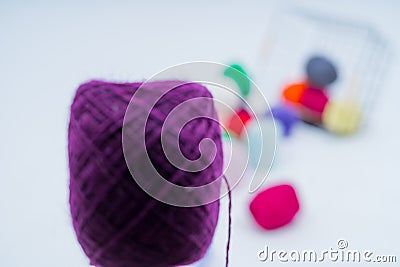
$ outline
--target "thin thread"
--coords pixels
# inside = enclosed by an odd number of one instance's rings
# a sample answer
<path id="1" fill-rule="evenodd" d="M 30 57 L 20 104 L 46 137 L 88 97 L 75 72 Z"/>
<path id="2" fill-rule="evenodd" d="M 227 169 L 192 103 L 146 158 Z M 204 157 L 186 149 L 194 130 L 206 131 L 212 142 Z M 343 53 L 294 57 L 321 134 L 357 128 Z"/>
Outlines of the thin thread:
<path id="1" fill-rule="evenodd" d="M 224 180 L 227 186 L 228 192 L 229 203 L 228 206 L 228 237 L 226 249 L 226 262 L 225 267 L 228 267 L 229 263 L 229 254 L 231 239 L 231 230 L 232 220 L 231 216 L 232 206 L 232 202 L 231 189 L 229 185 L 228 181 L 225 175 L 223 176 Z"/>

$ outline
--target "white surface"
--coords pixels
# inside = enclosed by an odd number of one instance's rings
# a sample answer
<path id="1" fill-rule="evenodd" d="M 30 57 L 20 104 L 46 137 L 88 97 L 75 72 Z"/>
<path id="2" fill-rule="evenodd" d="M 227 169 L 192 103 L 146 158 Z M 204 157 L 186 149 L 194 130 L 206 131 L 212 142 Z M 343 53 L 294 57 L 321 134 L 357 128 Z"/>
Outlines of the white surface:
<path id="1" fill-rule="evenodd" d="M 0 266 L 12 267 L 33 266 L 89 266 L 75 238 L 69 216 L 67 187 L 68 181 L 66 143 L 68 108 L 75 89 L 83 81 L 94 78 L 130 81 L 143 79 L 171 65 L 193 60 L 206 60 L 227 63 L 238 60 L 246 65 L 251 72 L 256 72 L 256 59 L 268 22 L 268 15 L 276 6 L 275 2 L 257 3 L 202 2 L 197 4 L 178 2 L 138 5 L 128 1 L 119 3 L 115 1 L 86 3 L 68 1 L 58 4 L 49 1 L 34 5 L 31 1 L 7 3 L 3 0 L 0 5 L 0 115 L 2 126 L 0 133 Z M 321 250 L 336 246 L 338 238 L 345 238 L 353 249 L 369 249 L 377 253 L 400 256 L 399 239 L 400 214 L 398 210 L 400 184 L 398 171 L 400 144 L 400 127 L 398 123 L 399 75 L 399 62 L 395 57 L 390 78 L 382 88 L 379 104 L 372 116 L 367 129 L 355 137 L 337 138 L 312 127 L 300 126 L 292 139 L 280 143 L 279 160 L 264 186 L 286 181 L 294 183 L 297 187 L 301 202 L 301 212 L 293 224 L 278 231 L 264 232 L 259 230 L 250 219 L 247 206 L 251 196 L 246 193 L 247 184 L 233 192 L 233 234 L 230 266 L 274 266 L 281 263 L 259 263 L 256 253 L 266 245 L 273 249 L 310 249 Z M 308 7 L 329 11 L 367 21 L 384 34 L 396 53 L 400 47 L 400 38 L 398 34 L 400 5 L 397 1 L 308 1 Z M 214 243 L 204 266 L 223 266 L 226 237 L 226 199 L 223 199 L 219 224 Z M 281 4 L 289 6 L 302 3 L 294 1 Z M 296 266 L 308 266 L 296 262 Z"/>

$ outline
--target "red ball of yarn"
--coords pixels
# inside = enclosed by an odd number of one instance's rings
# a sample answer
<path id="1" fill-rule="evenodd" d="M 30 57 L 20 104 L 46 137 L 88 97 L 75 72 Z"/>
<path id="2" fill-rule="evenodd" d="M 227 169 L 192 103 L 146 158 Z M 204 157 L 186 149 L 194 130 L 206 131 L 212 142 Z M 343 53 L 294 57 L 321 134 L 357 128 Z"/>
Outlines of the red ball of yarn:
<path id="1" fill-rule="evenodd" d="M 256 222 L 260 226 L 265 229 L 275 229 L 283 226 L 291 222 L 294 217 L 299 209 L 299 202 L 294 188 L 290 185 L 283 184 L 271 187 L 257 194 L 251 202 L 250 205 L 250 210 Z"/>
<path id="2" fill-rule="evenodd" d="M 234 114 L 230 117 L 228 121 L 227 126 L 229 132 L 234 134 L 238 137 L 240 137 L 243 131 L 245 126 L 248 124 L 251 119 L 252 118 L 250 113 L 245 109 L 240 109 Z"/>

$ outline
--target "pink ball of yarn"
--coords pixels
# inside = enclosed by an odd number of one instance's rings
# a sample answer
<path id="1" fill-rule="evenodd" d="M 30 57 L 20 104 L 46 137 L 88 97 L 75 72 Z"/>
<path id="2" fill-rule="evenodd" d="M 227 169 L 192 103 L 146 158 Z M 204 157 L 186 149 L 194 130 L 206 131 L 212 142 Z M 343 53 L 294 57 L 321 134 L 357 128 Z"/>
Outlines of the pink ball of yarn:
<path id="1" fill-rule="evenodd" d="M 321 89 L 318 89 L 311 88 L 304 90 L 304 91 L 300 99 L 300 103 L 305 107 L 312 111 L 322 114 L 329 99 L 326 93 Z"/>
<path id="2" fill-rule="evenodd" d="M 300 99 L 301 108 L 300 109 L 301 116 L 303 120 L 315 124 L 322 124 L 322 115 L 326 105 L 328 103 L 329 99 L 326 93 L 321 89 L 312 88 L 308 88 L 304 90 L 304 91 Z"/>
<path id="3" fill-rule="evenodd" d="M 154 199 L 141 189 L 132 177 L 124 157 L 122 143 L 122 130 L 125 112 L 133 95 L 142 84 L 138 83 L 128 83 L 122 84 L 93 81 L 79 86 L 72 104 L 68 134 L 68 145 L 70 176 L 70 207 L 74 228 L 79 242 L 91 263 L 97 267 L 164 267 L 190 264 L 202 258 L 209 247 L 217 224 L 219 211 L 219 200 L 196 207 L 181 207 L 169 205 Z M 203 86 L 193 83 L 187 83 L 178 86 L 164 95 L 151 111 L 146 127 L 146 145 L 148 154 L 157 170 L 165 179 L 178 185 L 195 187 L 213 182 L 222 174 L 223 158 L 220 128 L 218 122 L 205 118 L 196 118 L 183 128 L 179 143 L 182 154 L 191 159 L 200 157 L 199 144 L 205 138 L 213 140 L 216 146 L 216 155 L 214 161 L 205 169 L 191 173 L 181 170 L 169 163 L 163 152 L 161 141 L 161 127 L 169 112 L 184 101 L 196 98 L 212 98 L 210 92 Z M 156 90 L 170 89 L 177 81 L 148 82 L 145 88 L 150 94 Z M 202 109 L 215 113 L 214 106 L 203 106 Z M 149 103 L 145 98 L 141 100 L 143 107 Z M 135 167 L 142 168 L 139 162 Z"/>
<path id="4" fill-rule="evenodd" d="M 290 185 L 283 184 L 271 187 L 257 194 L 251 202 L 250 205 L 250 210 L 256 222 L 260 226 L 265 229 L 275 229 L 283 226 L 291 222 L 294 217 L 299 209 L 299 202 L 294 188 Z"/>

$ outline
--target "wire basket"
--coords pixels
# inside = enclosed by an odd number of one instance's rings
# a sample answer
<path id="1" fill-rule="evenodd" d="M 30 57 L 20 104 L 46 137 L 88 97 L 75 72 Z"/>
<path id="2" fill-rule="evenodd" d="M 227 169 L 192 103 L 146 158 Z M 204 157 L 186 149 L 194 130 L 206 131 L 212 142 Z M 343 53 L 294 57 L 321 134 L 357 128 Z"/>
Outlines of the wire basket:
<path id="1" fill-rule="evenodd" d="M 304 70 L 307 59 L 314 55 L 324 55 L 334 62 L 338 70 L 339 76 L 338 80 L 330 86 L 328 91 L 331 99 L 337 100 L 350 99 L 358 104 L 363 114 L 361 125 L 365 123 L 383 86 L 385 75 L 388 72 L 391 52 L 385 39 L 372 27 L 367 24 L 347 19 L 300 9 L 292 9 L 279 12 L 273 16 L 271 23 L 272 27 L 268 30 L 259 55 L 260 65 L 257 79 L 265 94 L 272 103 L 279 97 L 282 90 L 288 83 L 297 82 L 305 77 Z"/>

